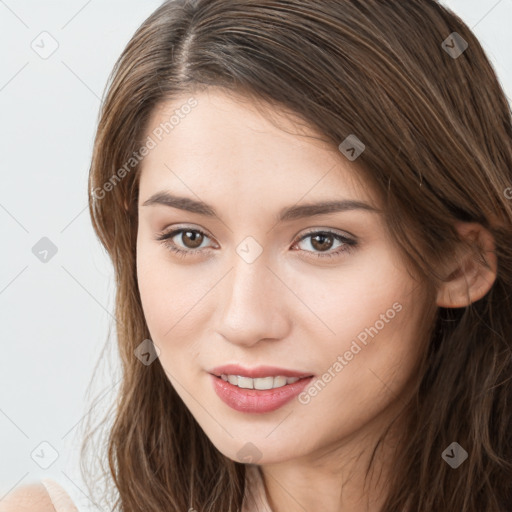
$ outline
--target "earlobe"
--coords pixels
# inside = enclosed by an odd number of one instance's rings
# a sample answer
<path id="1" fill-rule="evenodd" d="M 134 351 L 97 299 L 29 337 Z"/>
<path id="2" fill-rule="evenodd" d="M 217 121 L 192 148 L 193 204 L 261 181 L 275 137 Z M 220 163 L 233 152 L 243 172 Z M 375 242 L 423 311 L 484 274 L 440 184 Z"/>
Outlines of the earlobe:
<path id="1" fill-rule="evenodd" d="M 475 223 L 461 223 L 456 225 L 461 237 L 473 243 L 472 250 L 467 250 L 455 264 L 445 281 L 441 285 L 438 291 L 436 302 L 438 306 L 448 308 L 456 308 L 465 307 L 485 296 L 493 285 L 497 274 L 497 260 L 495 252 L 495 245 L 493 236 L 482 225 Z"/>

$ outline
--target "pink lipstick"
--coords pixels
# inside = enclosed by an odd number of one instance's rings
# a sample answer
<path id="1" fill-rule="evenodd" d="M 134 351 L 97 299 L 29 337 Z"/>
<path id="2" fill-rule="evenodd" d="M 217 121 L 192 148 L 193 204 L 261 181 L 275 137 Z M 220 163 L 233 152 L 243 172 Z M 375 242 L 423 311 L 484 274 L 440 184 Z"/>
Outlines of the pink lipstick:
<path id="1" fill-rule="evenodd" d="M 209 371 L 214 389 L 221 400 L 235 410 L 250 413 L 264 413 L 273 411 L 281 407 L 293 399 L 310 383 L 314 376 L 310 373 L 302 372 L 270 366 L 261 366 L 251 369 L 247 369 L 235 364 L 231 364 L 214 368 Z"/>

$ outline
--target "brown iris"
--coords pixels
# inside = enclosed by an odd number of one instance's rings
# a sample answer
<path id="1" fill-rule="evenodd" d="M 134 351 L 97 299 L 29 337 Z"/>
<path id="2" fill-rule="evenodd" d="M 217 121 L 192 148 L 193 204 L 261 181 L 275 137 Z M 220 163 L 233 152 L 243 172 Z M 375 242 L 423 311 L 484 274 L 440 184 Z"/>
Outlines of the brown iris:
<path id="1" fill-rule="evenodd" d="M 314 236 L 310 236 L 312 246 L 316 249 L 321 251 L 329 249 L 332 247 L 333 240 L 334 236 L 327 234 L 321 233 Z M 316 241 L 320 238 L 320 242 Z M 328 241 L 328 243 L 325 242 Z"/>
<path id="2" fill-rule="evenodd" d="M 203 234 L 197 231 L 191 230 L 182 231 L 182 240 L 187 248 L 194 249 L 200 246 L 204 238 Z M 190 245 L 185 242 L 186 238 L 190 240 Z"/>

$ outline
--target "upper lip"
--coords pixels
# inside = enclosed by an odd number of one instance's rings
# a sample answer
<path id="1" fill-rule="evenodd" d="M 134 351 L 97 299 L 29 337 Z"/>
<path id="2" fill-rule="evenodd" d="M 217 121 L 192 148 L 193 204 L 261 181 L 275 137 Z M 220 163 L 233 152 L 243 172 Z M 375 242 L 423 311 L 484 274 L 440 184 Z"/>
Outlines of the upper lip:
<path id="1" fill-rule="evenodd" d="M 236 364 L 226 364 L 228 365 L 218 366 L 210 370 L 209 373 L 219 376 L 223 374 L 226 375 L 236 375 L 253 378 L 261 378 L 271 376 L 297 377 L 300 378 L 312 376 L 314 374 L 272 366 L 259 366 L 251 368 L 246 368 Z"/>

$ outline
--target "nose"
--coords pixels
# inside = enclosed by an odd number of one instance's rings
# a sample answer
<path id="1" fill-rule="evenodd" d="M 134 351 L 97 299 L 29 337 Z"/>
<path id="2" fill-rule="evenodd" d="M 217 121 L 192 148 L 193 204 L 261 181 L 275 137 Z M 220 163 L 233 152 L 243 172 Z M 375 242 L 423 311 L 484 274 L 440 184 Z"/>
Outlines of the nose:
<path id="1" fill-rule="evenodd" d="M 287 313 L 286 306 L 289 301 L 285 294 L 290 294 L 283 282 L 276 276 L 276 272 L 268 266 L 267 260 L 262 257 L 251 263 L 247 262 L 235 255 L 234 266 L 224 280 L 221 290 L 221 302 L 218 307 L 217 332 L 231 343 L 250 347 L 262 340 L 278 340 L 286 337 L 291 326 L 291 320 Z"/>

